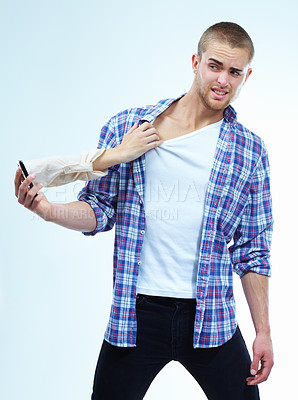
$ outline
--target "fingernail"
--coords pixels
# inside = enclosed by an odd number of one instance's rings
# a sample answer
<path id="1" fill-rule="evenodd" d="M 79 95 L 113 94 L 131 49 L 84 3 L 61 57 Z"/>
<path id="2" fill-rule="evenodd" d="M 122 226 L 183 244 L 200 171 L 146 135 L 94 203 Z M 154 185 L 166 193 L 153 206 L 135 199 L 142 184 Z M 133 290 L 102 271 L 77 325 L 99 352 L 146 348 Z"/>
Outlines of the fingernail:
<path id="1" fill-rule="evenodd" d="M 252 375 L 256 375 L 257 371 L 253 369 L 252 368 L 251 373 Z"/>
<path id="2" fill-rule="evenodd" d="M 35 180 L 36 176 L 36 173 L 34 173 L 32 174 L 31 175 Z"/>

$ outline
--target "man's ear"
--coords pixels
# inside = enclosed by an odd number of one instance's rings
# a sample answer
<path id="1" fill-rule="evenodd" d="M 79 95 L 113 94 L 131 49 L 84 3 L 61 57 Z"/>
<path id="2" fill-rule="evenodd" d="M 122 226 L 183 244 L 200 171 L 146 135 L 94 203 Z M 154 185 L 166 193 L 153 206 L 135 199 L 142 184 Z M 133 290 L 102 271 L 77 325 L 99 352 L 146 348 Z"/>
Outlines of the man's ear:
<path id="1" fill-rule="evenodd" d="M 197 54 L 193 54 L 192 57 L 192 68 L 194 73 L 196 73 L 200 62 L 200 56 Z"/>
<path id="2" fill-rule="evenodd" d="M 244 82 L 245 84 L 247 80 L 249 76 L 250 76 L 252 72 L 252 68 L 249 68 L 246 74 L 245 81 Z"/>

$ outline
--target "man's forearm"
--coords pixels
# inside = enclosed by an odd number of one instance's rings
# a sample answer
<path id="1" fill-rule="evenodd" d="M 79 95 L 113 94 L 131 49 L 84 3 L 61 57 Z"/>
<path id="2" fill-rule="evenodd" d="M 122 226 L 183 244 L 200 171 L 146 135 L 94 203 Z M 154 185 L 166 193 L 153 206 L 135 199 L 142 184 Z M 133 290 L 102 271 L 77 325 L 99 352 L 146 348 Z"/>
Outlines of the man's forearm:
<path id="1" fill-rule="evenodd" d="M 250 310 L 253 322 L 255 327 L 256 333 L 263 333 L 270 334 L 269 315 L 268 308 L 269 304 L 268 297 L 268 276 L 258 274 L 254 272 L 247 272 L 241 279 L 242 284 L 243 288 Z"/>
<path id="2" fill-rule="evenodd" d="M 51 203 L 51 211 L 43 218 L 47 221 L 55 223 L 67 228 L 83 232 L 92 232 L 96 228 L 97 222 L 95 214 L 91 206 L 87 203 L 83 201 L 75 201 L 75 202 L 64 204 L 59 204 Z"/>
<path id="3" fill-rule="evenodd" d="M 256 337 L 253 344 L 253 359 L 251 365 L 251 376 L 246 379 L 248 385 L 257 385 L 267 380 L 273 365 L 273 351 L 270 331 L 268 307 L 268 283 L 269 277 L 250 271 L 243 276 L 241 280 L 244 291 L 250 310 L 256 332 Z"/>

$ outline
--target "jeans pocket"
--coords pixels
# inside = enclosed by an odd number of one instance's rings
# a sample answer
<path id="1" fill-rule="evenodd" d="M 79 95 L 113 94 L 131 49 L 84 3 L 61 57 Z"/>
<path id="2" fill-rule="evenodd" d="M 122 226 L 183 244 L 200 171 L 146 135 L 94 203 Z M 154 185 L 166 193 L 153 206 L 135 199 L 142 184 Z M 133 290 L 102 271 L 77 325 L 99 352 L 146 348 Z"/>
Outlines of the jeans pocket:
<path id="1" fill-rule="evenodd" d="M 144 295 L 138 294 L 137 293 L 136 300 L 136 307 L 140 306 L 141 304 L 145 302 L 146 299 Z"/>

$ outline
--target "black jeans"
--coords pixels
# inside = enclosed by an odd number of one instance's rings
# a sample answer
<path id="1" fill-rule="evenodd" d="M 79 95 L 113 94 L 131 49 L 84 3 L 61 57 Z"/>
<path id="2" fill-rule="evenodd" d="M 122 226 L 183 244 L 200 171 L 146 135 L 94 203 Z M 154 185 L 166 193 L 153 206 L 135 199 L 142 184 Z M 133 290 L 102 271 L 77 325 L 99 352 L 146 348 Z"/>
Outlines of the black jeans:
<path id="1" fill-rule="evenodd" d="M 239 328 L 228 342 L 219 347 L 204 349 L 193 349 L 193 334 L 196 303 L 195 299 L 180 299 L 142 295 L 138 295 L 136 308 L 138 329 L 136 347 L 130 348 L 115 347 L 104 340 L 95 373 L 92 400 L 142 400 L 151 383 L 160 370 L 171 360 L 179 361 L 190 373 L 199 384 L 209 400 L 259 400 L 258 388 L 254 386 L 246 386 L 246 379 L 250 374 L 250 366 L 251 360 Z"/>

